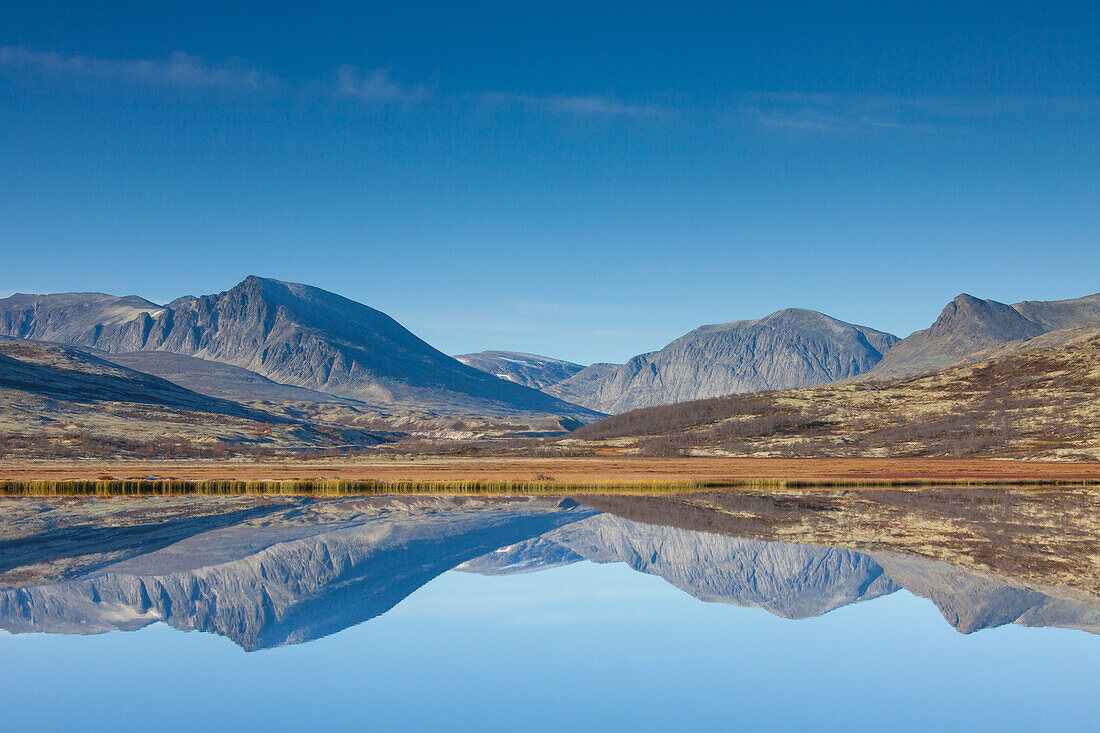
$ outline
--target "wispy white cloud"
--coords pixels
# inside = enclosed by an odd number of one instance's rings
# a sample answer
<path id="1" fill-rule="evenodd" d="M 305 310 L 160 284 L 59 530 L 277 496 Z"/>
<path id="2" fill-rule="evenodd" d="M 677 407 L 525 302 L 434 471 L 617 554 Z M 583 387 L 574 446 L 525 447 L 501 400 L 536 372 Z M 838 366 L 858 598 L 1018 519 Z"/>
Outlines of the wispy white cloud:
<path id="1" fill-rule="evenodd" d="M 669 116 L 671 110 L 657 105 L 626 102 L 613 97 L 598 95 L 582 95 L 578 96 L 552 95 L 510 94 L 487 92 L 479 95 L 479 100 L 483 105 L 496 108 L 503 107 L 517 107 L 563 115 L 578 117 L 605 117 L 650 118 Z"/>
<path id="2" fill-rule="evenodd" d="M 393 80 L 390 69 L 375 69 L 365 73 L 350 65 L 343 65 L 337 69 L 336 75 L 337 79 L 336 91 L 340 95 L 376 103 L 413 103 L 427 99 L 433 94 L 434 88 L 421 84 L 409 84 Z"/>
<path id="3" fill-rule="evenodd" d="M 836 133 L 884 130 L 939 132 L 980 119 L 1015 117 L 1037 117 L 1094 115 L 1100 113 L 1100 101 L 1068 98 L 1020 96 L 983 97 L 891 96 L 869 96 L 816 93 L 753 93 L 746 95 L 737 111 L 738 116 L 751 120 L 765 127 L 807 132 Z"/>
<path id="4" fill-rule="evenodd" d="M 191 87 L 256 90 L 277 85 L 279 80 L 250 67 L 238 59 L 212 64 L 199 57 L 180 52 L 163 59 L 111 59 L 38 51 L 16 46 L 0 46 L 0 68 L 18 72 L 97 80 L 104 82 L 163 87 Z"/>

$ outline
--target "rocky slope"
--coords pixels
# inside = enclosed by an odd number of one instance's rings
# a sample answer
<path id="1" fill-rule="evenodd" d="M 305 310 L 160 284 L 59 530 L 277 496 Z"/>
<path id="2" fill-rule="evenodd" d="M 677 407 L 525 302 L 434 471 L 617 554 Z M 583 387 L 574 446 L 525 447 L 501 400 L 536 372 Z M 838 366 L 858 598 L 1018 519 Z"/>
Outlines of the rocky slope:
<path id="1" fill-rule="evenodd" d="M 1073 628 L 1100 634 L 1100 598 L 1060 598 L 1023 585 L 1011 585 L 941 562 L 894 553 L 871 553 L 874 559 L 890 577 L 911 593 L 931 600 L 950 624 L 960 632 L 967 634 L 1012 623 L 1028 626 Z"/>
<path id="2" fill-rule="evenodd" d="M 815 617 L 847 605 L 904 590 L 933 601 L 950 625 L 965 634 L 1012 623 L 1029 626 L 1056 626 L 1100 633 L 1100 599 L 1081 594 L 1061 597 L 1030 588 L 1026 584 L 1012 585 L 944 562 L 893 552 L 864 553 L 839 548 L 741 538 L 632 521 L 602 513 L 464 563 L 456 569 L 488 575 L 531 572 L 583 560 L 602 563 L 621 562 L 638 571 L 658 576 L 700 600 L 762 609 L 784 618 L 799 619 Z"/>
<path id="3" fill-rule="evenodd" d="M 592 412 L 467 366 L 429 346 L 384 313 L 318 288 L 250 276 L 232 289 L 215 295 L 181 298 L 162 307 L 134 297 L 116 298 L 100 294 L 16 295 L 0 301 L 0 335 L 94 348 L 107 352 L 166 351 L 239 366 L 278 382 L 360 400 L 376 405 L 406 405 L 411 409 L 448 411 L 454 413 L 511 415 L 520 413 L 565 415 L 584 420 L 593 418 Z"/>
<path id="4" fill-rule="evenodd" d="M 519 352 L 503 351 L 484 351 L 476 353 L 458 355 L 453 358 L 465 364 L 500 378 L 535 389 L 541 390 L 561 382 L 569 378 L 585 368 L 581 365 L 549 357 Z"/>
<path id="5" fill-rule="evenodd" d="M 1035 337 L 1053 330 L 1063 329 L 1100 320 L 1100 294 L 1062 301 L 1030 301 L 1009 305 L 992 300 L 981 300 L 967 294 L 961 294 L 945 307 L 933 325 L 928 329 L 916 332 L 893 346 L 878 365 L 865 376 L 872 379 L 893 379 L 935 371 L 957 363 L 969 355 L 1005 343 Z"/>
<path id="6" fill-rule="evenodd" d="M 873 368 L 898 338 L 869 328 L 848 324 L 811 310 L 787 309 L 756 320 L 704 326 L 681 337 L 659 351 L 636 356 L 621 367 L 587 383 L 587 395 L 576 395 L 575 402 L 605 413 L 619 413 L 638 408 L 738 393 L 811 386 L 861 374 Z M 579 374 L 547 391 L 554 395 L 577 394 Z"/>
<path id="7" fill-rule="evenodd" d="M 575 404 L 581 404 L 585 401 L 590 400 L 602 384 L 604 380 L 609 378 L 621 368 L 623 364 L 605 363 L 595 363 L 584 368 L 568 378 L 545 388 L 543 391 Z"/>

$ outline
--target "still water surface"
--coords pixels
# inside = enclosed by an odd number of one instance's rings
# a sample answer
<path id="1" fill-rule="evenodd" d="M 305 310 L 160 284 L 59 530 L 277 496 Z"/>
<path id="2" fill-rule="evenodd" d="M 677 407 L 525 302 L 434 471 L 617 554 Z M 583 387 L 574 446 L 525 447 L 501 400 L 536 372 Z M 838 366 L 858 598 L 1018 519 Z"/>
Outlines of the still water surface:
<path id="1" fill-rule="evenodd" d="M 290 512 L 247 519 L 149 543 L 49 581 L 0 588 L 0 662 L 4 730 L 178 731 L 264 729 L 327 730 L 1096 730 L 1096 682 L 1100 671 L 1100 606 L 1076 596 L 1068 600 L 1002 584 L 924 559 L 733 537 L 635 522 L 579 506 L 529 505 L 326 514 L 319 520 Z M 42 555 L 56 555 L 56 529 L 39 537 Z M 27 544 L 0 543 L 0 557 L 26 556 Z M 86 546 L 66 551 L 85 562 L 99 547 Z"/>

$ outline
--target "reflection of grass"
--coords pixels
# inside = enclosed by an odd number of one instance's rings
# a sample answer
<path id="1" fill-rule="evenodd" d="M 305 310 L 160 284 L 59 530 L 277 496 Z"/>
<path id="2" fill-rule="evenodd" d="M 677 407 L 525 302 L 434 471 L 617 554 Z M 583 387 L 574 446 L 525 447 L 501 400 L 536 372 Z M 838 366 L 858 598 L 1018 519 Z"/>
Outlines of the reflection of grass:
<path id="1" fill-rule="evenodd" d="M 1051 588 L 1073 589 L 1091 594 L 1090 606 L 1100 603 L 1100 489 L 1046 483 L 1031 487 L 928 487 L 917 489 L 858 489 L 827 491 L 730 491 L 622 497 L 610 495 L 583 497 L 583 503 L 595 509 L 640 522 L 737 537 L 845 548 L 870 553 L 888 552 L 934 560 L 1011 581 L 1010 585 L 1049 594 Z M 962 585 L 959 593 L 979 593 L 978 587 Z M 982 596 L 995 605 L 993 596 Z"/>
<path id="2" fill-rule="evenodd" d="M 562 482 L 551 480 L 475 481 L 402 481 L 322 479 L 314 480 L 190 480 L 168 479 L 96 479 L 92 480 L 40 481 L 0 481 L 0 495 L 19 496 L 230 495 L 255 494 L 316 495 L 451 494 L 640 494 L 685 493 L 719 489 L 770 489 L 839 488 L 961 486 L 1071 486 L 1096 485 L 1096 481 L 1063 481 L 1020 479 L 938 480 L 796 480 L 750 479 L 727 481 L 642 481 Z"/>
<path id="3" fill-rule="evenodd" d="M 84 495 L 229 495 L 252 494 L 327 495 L 434 494 L 532 494 L 594 492 L 656 493 L 676 491 L 699 491 L 714 486 L 694 481 L 603 483 L 573 483 L 546 481 L 399 481 L 322 479 L 318 480 L 201 480 L 145 479 L 137 480 L 99 479 L 62 481 L 14 481 L 0 482 L 0 494 L 17 496 Z"/>

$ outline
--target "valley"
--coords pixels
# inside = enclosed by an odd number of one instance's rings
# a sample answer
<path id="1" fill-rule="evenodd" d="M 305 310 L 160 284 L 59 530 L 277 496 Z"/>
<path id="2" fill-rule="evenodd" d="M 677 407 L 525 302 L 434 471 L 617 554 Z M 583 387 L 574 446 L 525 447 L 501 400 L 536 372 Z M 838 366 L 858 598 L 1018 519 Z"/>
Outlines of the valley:
<path id="1" fill-rule="evenodd" d="M 227 292 L 157 304 L 138 297 L 83 293 L 10 296 L 0 302 L 0 362 L 0 458 L 8 463 L 86 459 L 101 461 L 232 460 L 252 473 L 258 463 L 363 466 L 438 456 L 444 465 L 458 459 L 482 460 L 486 477 L 511 461 L 608 460 L 587 477 L 582 469 L 565 469 L 571 477 L 604 481 L 618 458 L 641 466 L 646 458 L 721 459 L 1023 459 L 1031 472 L 1042 462 L 1100 460 L 1100 294 L 1070 300 L 1006 304 L 962 294 L 949 303 L 932 326 L 903 339 L 806 309 L 784 309 L 763 318 L 700 327 L 656 351 L 619 363 L 580 364 L 534 354 L 499 350 L 446 356 L 379 311 L 316 288 L 251 276 Z M 654 480 L 679 480 L 686 472 L 722 482 L 709 467 L 687 462 Z M 644 480 L 648 470 L 623 469 L 622 481 Z M 768 477 L 782 477 L 779 463 Z"/>

